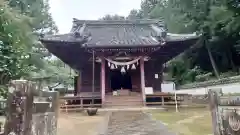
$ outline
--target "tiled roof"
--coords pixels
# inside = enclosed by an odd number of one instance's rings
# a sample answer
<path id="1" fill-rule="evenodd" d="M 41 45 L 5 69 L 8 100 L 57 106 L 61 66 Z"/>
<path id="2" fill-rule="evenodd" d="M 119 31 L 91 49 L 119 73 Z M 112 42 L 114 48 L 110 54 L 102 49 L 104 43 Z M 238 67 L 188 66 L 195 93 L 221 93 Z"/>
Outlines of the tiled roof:
<path id="1" fill-rule="evenodd" d="M 47 35 L 40 39 L 42 42 L 63 42 L 78 43 L 85 43 L 86 41 L 82 38 L 77 38 L 71 33 L 67 33 L 69 34 L 63 34 L 51 35 Z"/>
<path id="2" fill-rule="evenodd" d="M 175 34 L 167 33 L 164 23 L 158 20 L 130 20 L 110 21 L 96 20 L 98 21 L 90 20 L 80 20 L 74 19 L 72 28 L 70 33 L 66 34 L 46 36 L 40 40 L 44 42 L 61 42 L 78 43 L 87 47 L 128 47 L 151 46 L 157 46 L 164 42 L 172 42 L 190 40 L 200 38 L 195 34 Z"/>
<path id="3" fill-rule="evenodd" d="M 98 46 L 118 45 L 150 45 L 154 44 L 158 45 L 160 43 L 159 42 L 156 37 L 156 32 L 153 31 L 150 26 L 145 26 L 126 25 L 112 25 L 108 26 L 102 26 L 94 27 L 89 26 L 88 31 L 89 32 L 92 34 L 91 39 L 87 44 L 91 46 L 95 45 Z"/>
<path id="4" fill-rule="evenodd" d="M 46 36 L 42 39 L 40 40 L 44 41 L 48 41 L 71 42 L 79 42 L 85 39 L 85 44 L 88 46 L 123 46 L 127 46 L 132 45 L 130 46 L 139 45 L 158 45 L 160 44 L 159 39 L 159 32 L 158 32 L 152 28 L 153 24 L 156 27 L 162 28 L 162 30 L 165 30 L 162 22 L 157 20 L 139 20 L 131 21 L 127 20 L 121 21 L 96 21 L 78 20 L 74 19 L 72 29 L 70 33 L 61 35 L 50 36 Z"/>
<path id="5" fill-rule="evenodd" d="M 61 42 L 71 42 L 75 43 L 79 42 L 81 43 L 85 43 L 83 39 L 84 38 L 77 38 L 71 33 L 67 33 L 69 34 L 65 34 L 53 35 L 47 36 L 42 39 L 44 41 Z M 165 39 L 166 42 L 179 41 L 183 41 L 187 40 L 196 39 L 200 37 L 194 33 L 192 34 L 177 34 L 167 33 L 167 35 Z M 144 38 L 143 37 L 139 37 L 142 38 L 144 41 Z M 90 41 L 89 43 L 91 43 Z"/>

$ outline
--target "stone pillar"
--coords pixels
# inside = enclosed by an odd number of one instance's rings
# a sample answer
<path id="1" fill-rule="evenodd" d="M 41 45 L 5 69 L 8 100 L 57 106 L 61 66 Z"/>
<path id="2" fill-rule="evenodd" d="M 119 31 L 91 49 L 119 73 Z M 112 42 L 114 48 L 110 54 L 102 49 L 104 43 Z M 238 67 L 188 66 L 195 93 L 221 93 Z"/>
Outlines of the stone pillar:
<path id="1" fill-rule="evenodd" d="M 4 133 L 7 135 L 11 133 L 15 135 L 31 135 L 31 125 L 33 110 L 33 101 L 34 93 L 37 93 L 36 87 L 35 83 L 25 80 L 15 80 L 10 82 L 10 83 L 6 105 L 6 120 L 4 129 Z"/>
<path id="2" fill-rule="evenodd" d="M 144 106 L 146 101 L 145 88 L 145 79 L 144 64 L 144 59 L 143 56 L 140 60 L 140 69 L 141 81 L 141 85 L 142 95 Z"/>
<path id="3" fill-rule="evenodd" d="M 101 92 L 102 104 L 106 103 L 105 102 L 105 82 L 106 84 L 105 77 L 105 73 L 106 75 L 105 70 L 105 60 L 103 57 L 101 60 Z"/>

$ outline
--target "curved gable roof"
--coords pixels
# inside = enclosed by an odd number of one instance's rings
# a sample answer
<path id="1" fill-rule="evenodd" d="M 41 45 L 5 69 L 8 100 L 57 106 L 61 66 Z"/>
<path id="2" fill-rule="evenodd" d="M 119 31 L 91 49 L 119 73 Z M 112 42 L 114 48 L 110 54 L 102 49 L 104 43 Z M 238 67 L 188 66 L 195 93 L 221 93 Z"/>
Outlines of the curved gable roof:
<path id="1" fill-rule="evenodd" d="M 165 27 L 162 21 L 156 20 L 126 20 L 116 21 L 94 20 L 80 20 L 74 19 L 72 28 L 70 33 L 61 35 L 47 36 L 41 39 L 42 41 L 47 42 L 57 41 L 62 42 L 79 42 L 84 41 L 84 44 L 90 47 L 111 46 L 140 46 L 155 45 L 159 45 L 161 37 L 161 32 L 165 32 Z"/>

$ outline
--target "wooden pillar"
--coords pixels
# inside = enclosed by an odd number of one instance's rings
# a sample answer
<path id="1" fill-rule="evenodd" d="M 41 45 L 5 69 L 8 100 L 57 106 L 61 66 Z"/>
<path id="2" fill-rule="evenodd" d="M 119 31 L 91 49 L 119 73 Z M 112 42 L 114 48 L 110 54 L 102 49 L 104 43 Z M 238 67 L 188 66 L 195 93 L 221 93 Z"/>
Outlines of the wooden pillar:
<path id="1" fill-rule="evenodd" d="M 102 105 L 104 105 L 105 101 L 105 82 L 106 84 L 105 77 L 105 73 L 106 75 L 105 70 L 105 60 L 103 57 L 101 60 L 101 91 Z"/>
<path id="2" fill-rule="evenodd" d="M 164 102 L 164 96 L 161 97 L 162 101 L 162 106 L 164 106 L 165 102 L 164 104 L 165 100 Z"/>
<path id="3" fill-rule="evenodd" d="M 143 56 L 140 60 L 140 70 L 141 80 L 141 84 L 142 96 L 144 105 L 144 107 L 146 102 L 145 87 L 145 78 L 144 65 L 144 61 Z"/>
<path id="4" fill-rule="evenodd" d="M 162 91 L 161 88 L 162 79 L 163 67 L 162 63 L 158 61 L 154 61 L 153 70 L 154 73 L 152 77 L 153 77 L 153 78 L 152 82 L 153 80 L 152 86 L 153 84 L 153 90 L 156 91 Z"/>
<path id="5" fill-rule="evenodd" d="M 77 95 L 79 95 L 81 91 L 82 87 L 82 82 L 81 84 L 82 80 L 82 71 L 80 70 L 78 74 L 77 83 L 77 91 L 78 89 Z"/>

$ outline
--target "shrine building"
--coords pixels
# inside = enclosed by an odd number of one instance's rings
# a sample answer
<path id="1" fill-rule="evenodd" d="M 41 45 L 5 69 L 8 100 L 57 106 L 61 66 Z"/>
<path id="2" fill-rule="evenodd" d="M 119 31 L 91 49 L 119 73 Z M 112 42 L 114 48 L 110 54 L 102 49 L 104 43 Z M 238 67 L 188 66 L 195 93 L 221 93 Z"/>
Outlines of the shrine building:
<path id="1" fill-rule="evenodd" d="M 40 39 L 41 41 L 50 52 L 77 71 L 78 75 L 75 80 L 75 96 L 85 96 L 99 97 L 101 103 L 99 104 L 106 106 L 117 104 L 130 104 L 130 100 L 137 101 L 133 104 L 145 105 L 146 101 L 146 88 L 151 88 L 155 94 L 162 91 L 161 87 L 163 72 L 163 65 L 167 62 L 195 44 L 200 38 L 195 34 L 176 34 L 168 33 L 164 22 L 157 20 L 126 20 L 116 21 L 94 20 L 83 20 L 73 19 L 73 23 L 71 31 L 69 33 L 56 35 L 47 35 Z"/>

